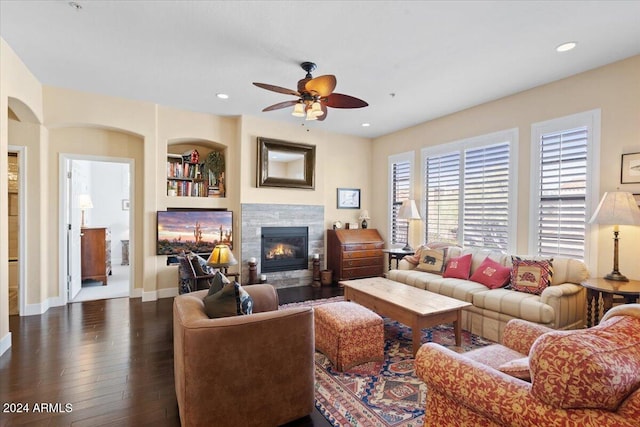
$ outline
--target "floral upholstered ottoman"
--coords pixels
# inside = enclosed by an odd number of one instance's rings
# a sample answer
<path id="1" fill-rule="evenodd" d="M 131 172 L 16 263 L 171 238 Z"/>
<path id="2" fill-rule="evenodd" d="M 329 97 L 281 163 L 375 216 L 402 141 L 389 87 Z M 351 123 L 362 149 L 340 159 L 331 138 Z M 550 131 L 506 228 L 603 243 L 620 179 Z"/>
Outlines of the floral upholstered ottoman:
<path id="1" fill-rule="evenodd" d="M 314 307 L 315 343 L 316 350 L 326 355 L 338 371 L 343 371 L 366 362 L 384 360 L 384 326 L 382 318 L 367 308 L 352 302 L 336 302 L 321 305 Z"/>

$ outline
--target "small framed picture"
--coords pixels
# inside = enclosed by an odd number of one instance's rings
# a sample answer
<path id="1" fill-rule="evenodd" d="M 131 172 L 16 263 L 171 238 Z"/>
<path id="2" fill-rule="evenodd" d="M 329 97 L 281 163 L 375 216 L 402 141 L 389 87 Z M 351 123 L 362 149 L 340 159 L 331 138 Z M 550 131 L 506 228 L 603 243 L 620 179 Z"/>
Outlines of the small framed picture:
<path id="1" fill-rule="evenodd" d="M 123 199 L 122 202 L 122 210 L 126 210 L 125 211 L 130 209 L 130 203 L 129 199 Z"/>
<path id="2" fill-rule="evenodd" d="M 337 191 L 337 209 L 360 209 L 360 189 L 338 188 Z"/>
<path id="3" fill-rule="evenodd" d="M 621 183 L 624 184 L 636 183 L 640 183 L 640 153 L 630 153 L 626 154 L 622 154 L 621 169 Z"/>

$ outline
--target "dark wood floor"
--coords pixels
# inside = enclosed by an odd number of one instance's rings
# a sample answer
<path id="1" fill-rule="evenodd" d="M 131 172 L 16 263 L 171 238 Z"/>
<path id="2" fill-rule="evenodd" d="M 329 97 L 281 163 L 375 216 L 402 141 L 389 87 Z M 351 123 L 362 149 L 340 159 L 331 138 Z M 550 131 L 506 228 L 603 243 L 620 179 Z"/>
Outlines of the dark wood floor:
<path id="1" fill-rule="evenodd" d="M 143 425 L 180 426 L 173 376 L 172 297 L 144 303 L 139 299 L 119 298 L 71 304 L 50 309 L 43 315 L 22 317 L 10 315 L 10 330 L 12 334 L 12 347 L 0 359 L 0 426 L 138 426 Z M 341 295 L 342 289 L 335 287 L 300 287 L 279 290 L 280 304 Z M 316 409 L 311 416 L 289 424 L 287 426 L 330 426 Z"/>

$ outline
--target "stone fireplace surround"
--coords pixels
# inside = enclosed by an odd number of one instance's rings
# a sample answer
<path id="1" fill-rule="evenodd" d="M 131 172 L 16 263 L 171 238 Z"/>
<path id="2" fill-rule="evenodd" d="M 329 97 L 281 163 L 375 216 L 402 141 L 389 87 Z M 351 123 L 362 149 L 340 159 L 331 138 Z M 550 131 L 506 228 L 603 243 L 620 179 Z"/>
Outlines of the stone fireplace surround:
<path id="1" fill-rule="evenodd" d="M 241 260 L 240 260 L 243 283 L 247 284 L 249 275 L 248 268 L 248 260 L 254 256 L 257 260 L 258 276 L 265 274 L 267 278 L 266 282 L 277 288 L 311 285 L 312 279 L 312 260 L 313 254 L 319 253 L 321 266 L 324 264 L 324 237 L 325 233 L 324 214 L 324 206 L 308 205 L 262 204 L 241 204 Z M 261 227 L 304 226 L 308 227 L 308 269 L 265 273 L 261 272 L 260 260 L 261 250 Z"/>

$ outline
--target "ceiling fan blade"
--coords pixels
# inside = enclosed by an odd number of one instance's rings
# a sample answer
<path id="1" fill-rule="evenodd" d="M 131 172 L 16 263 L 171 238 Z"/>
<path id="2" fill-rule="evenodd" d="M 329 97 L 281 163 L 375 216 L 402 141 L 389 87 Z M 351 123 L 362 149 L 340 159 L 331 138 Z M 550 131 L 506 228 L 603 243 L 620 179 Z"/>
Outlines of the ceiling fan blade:
<path id="1" fill-rule="evenodd" d="M 272 91 L 280 93 L 293 95 L 296 96 L 300 96 L 300 94 L 296 91 L 289 89 L 273 85 L 253 82 L 254 85 L 261 88 Z"/>
<path id="2" fill-rule="evenodd" d="M 306 82 L 305 87 L 306 91 L 310 92 L 321 97 L 325 97 L 330 95 L 335 88 L 337 82 L 335 75 L 324 75 L 312 79 Z"/>
<path id="3" fill-rule="evenodd" d="M 360 108 L 368 106 L 368 103 L 360 99 L 347 95 L 336 93 L 331 93 L 326 99 L 326 105 L 333 108 Z"/>
<path id="4" fill-rule="evenodd" d="M 328 110 L 326 105 L 323 103 L 321 103 L 321 109 L 325 113 L 315 118 L 319 121 L 324 121 L 326 118 Z"/>
<path id="5" fill-rule="evenodd" d="M 293 100 L 289 101 L 286 101 L 275 104 L 267 107 L 262 110 L 263 112 L 275 110 L 285 108 L 291 106 L 292 106 L 298 103 L 298 100 Z"/>

